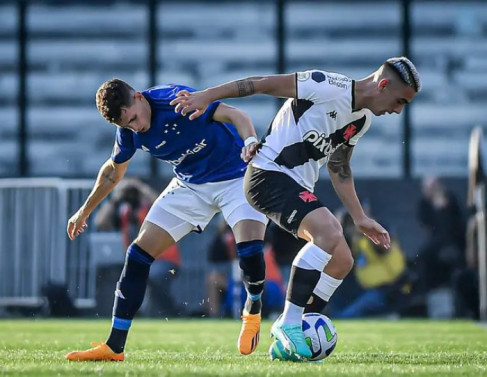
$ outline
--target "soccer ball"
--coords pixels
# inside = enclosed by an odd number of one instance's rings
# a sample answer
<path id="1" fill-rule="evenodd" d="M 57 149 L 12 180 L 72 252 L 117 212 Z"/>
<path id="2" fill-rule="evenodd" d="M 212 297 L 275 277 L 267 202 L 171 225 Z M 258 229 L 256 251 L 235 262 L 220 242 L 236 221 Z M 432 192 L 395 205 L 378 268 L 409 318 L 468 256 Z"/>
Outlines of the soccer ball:
<path id="1" fill-rule="evenodd" d="M 330 355 L 336 347 L 337 339 L 337 332 L 332 322 L 327 316 L 317 313 L 307 313 L 303 315 L 302 323 L 302 327 L 306 341 L 311 349 L 312 355 L 311 360 L 315 361 L 324 359 Z"/>
<path id="2" fill-rule="evenodd" d="M 306 313 L 302 319 L 302 327 L 305 339 L 312 352 L 312 357 L 308 360 L 313 361 L 319 361 L 329 356 L 335 348 L 337 341 L 337 332 L 332 322 L 327 316 L 317 313 Z M 284 348 L 281 342 L 276 339 L 271 345 L 269 349 L 270 360 L 303 361 L 294 354 L 289 354 Z"/>

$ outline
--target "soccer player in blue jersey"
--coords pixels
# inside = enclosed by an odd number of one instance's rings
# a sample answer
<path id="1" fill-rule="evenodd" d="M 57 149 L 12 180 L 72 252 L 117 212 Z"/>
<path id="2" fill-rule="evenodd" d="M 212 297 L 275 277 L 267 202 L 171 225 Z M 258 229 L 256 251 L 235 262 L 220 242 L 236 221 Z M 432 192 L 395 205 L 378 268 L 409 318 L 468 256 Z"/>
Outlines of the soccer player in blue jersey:
<path id="1" fill-rule="evenodd" d="M 111 332 L 106 342 L 85 351 L 75 351 L 66 355 L 66 359 L 75 361 L 124 360 L 124 348 L 131 323 L 143 300 L 150 267 L 155 258 L 170 246 L 192 231 L 201 232 L 216 213 L 221 212 L 235 235 L 239 260 L 247 295 L 242 317 L 243 323 L 238 342 L 238 349 L 241 354 L 251 354 L 258 344 L 261 318 L 261 298 L 265 277 L 265 264 L 263 256 L 263 240 L 267 218 L 248 204 L 243 191 L 243 178 L 249 158 L 254 154 L 257 143 L 255 131 L 250 118 L 242 111 L 217 101 L 213 102 L 197 121 L 191 121 L 187 118 L 174 112 L 174 106 L 168 105 L 182 89 L 190 92 L 194 89 L 179 85 L 165 85 L 138 92 L 122 80 L 114 79 L 102 84 L 96 94 L 97 109 L 107 121 L 117 126 L 115 144 L 111 156 L 101 167 L 94 187 L 84 204 L 68 221 L 67 232 L 72 241 L 85 230 L 88 217 L 100 202 L 110 193 L 125 174 L 129 162 L 137 149 L 142 149 L 157 158 L 173 165 L 176 176 L 153 204 L 134 242 L 128 247 L 124 267 L 116 288 Z"/>

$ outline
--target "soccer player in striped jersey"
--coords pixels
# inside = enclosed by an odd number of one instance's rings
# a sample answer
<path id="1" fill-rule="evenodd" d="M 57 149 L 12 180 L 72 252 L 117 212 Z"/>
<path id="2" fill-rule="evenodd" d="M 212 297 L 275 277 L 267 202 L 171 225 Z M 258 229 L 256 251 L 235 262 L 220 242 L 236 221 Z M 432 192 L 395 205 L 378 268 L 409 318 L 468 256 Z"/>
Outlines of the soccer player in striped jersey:
<path id="1" fill-rule="evenodd" d="M 342 74 L 316 70 L 287 74 L 245 78 L 193 93 L 183 91 L 170 103 L 176 105 L 176 111 L 195 119 L 203 114 L 209 103 L 218 99 L 247 96 L 260 93 L 288 99 L 278 112 L 247 169 L 244 188 L 250 204 L 286 230 L 308 242 L 298 253 L 293 262 L 284 311 L 281 317 L 273 324 L 271 332 L 283 345 L 285 349 L 303 358 L 310 357 L 311 353 L 301 330 L 301 318 L 304 312 L 320 312 L 353 266 L 353 259 L 338 221 L 313 192 L 320 168 L 326 165 L 335 191 L 352 217 L 357 228 L 377 244 L 389 249 L 390 239 L 388 232 L 378 223 L 366 215 L 356 194 L 350 163 L 350 159 L 355 145 L 370 127 L 372 117 L 392 113 L 399 114 L 421 89 L 421 82 L 416 68 L 410 60 L 404 57 L 389 58 L 375 71 L 363 79 L 356 81 Z"/>
<path id="2" fill-rule="evenodd" d="M 247 297 L 242 316 L 243 323 L 238 342 L 238 349 L 241 354 L 251 354 L 258 345 L 261 319 L 261 298 L 265 277 L 265 264 L 263 254 L 263 240 L 267 218 L 248 204 L 243 189 L 243 178 L 249 158 L 258 144 L 251 120 L 244 112 L 217 101 L 212 103 L 196 122 L 174 112 L 174 108 L 169 103 L 181 89 L 190 92 L 194 89 L 179 85 L 165 85 L 138 92 L 122 80 L 114 79 L 102 84 L 97 92 L 96 101 L 98 110 L 107 121 L 117 126 L 114 146 L 111 157 L 101 167 L 94 188 L 83 205 L 68 221 L 67 230 L 70 240 L 74 239 L 84 231 L 88 217 L 95 208 L 114 188 L 123 177 L 131 158 L 139 148 L 157 158 L 171 164 L 176 176 L 153 204 L 142 225 L 138 236 L 128 248 L 124 267 L 116 288 L 111 332 L 106 342 L 85 351 L 75 351 L 66 355 L 67 359 L 75 361 L 123 360 L 125 343 L 132 321 L 144 298 L 150 266 L 156 257 L 170 246 L 192 231 L 201 232 L 217 212 L 221 212 L 234 234 Z"/>

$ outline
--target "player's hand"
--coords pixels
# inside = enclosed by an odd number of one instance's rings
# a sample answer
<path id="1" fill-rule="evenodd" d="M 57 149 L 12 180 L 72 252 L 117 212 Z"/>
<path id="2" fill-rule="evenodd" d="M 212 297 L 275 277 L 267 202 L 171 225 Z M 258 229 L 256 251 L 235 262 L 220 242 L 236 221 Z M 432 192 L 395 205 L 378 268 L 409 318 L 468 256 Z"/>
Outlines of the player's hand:
<path id="1" fill-rule="evenodd" d="M 243 147 L 241 153 L 241 157 L 243 161 L 248 162 L 254 157 L 257 151 L 258 147 L 259 144 L 257 142 L 253 142 L 253 143 Z"/>
<path id="2" fill-rule="evenodd" d="M 365 217 L 355 222 L 356 227 L 374 243 L 374 244 L 382 246 L 386 249 L 390 249 L 390 236 L 388 232 L 378 223 L 374 220 L 368 217 Z"/>
<path id="3" fill-rule="evenodd" d="M 86 222 L 88 216 L 84 216 L 80 208 L 68 221 L 67 228 L 67 233 L 70 240 L 74 240 L 79 234 L 83 233 L 85 229 L 88 226 Z"/>
<path id="4" fill-rule="evenodd" d="M 208 106 L 212 101 L 208 97 L 206 91 L 189 92 L 186 90 L 182 90 L 177 93 L 177 98 L 173 99 L 170 103 L 171 107 L 175 105 L 175 112 L 178 113 L 180 112 L 183 116 L 190 114 L 189 119 L 192 120 L 197 118 L 203 114 L 206 110 Z"/>

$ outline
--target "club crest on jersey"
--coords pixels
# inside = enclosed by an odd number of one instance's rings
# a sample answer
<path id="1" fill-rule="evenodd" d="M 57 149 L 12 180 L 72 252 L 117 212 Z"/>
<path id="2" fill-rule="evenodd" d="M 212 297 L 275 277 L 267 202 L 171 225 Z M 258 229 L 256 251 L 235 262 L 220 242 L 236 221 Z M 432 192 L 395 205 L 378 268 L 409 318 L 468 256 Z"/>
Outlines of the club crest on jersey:
<path id="1" fill-rule="evenodd" d="M 312 193 L 308 191 L 304 191 L 299 193 L 299 198 L 305 202 L 306 203 L 313 202 L 318 200 L 316 196 Z"/>
<path id="2" fill-rule="evenodd" d="M 356 133 L 357 127 L 356 128 L 355 124 L 349 124 L 346 128 L 343 134 L 343 136 L 344 140 L 348 142 L 352 136 L 353 137 Z"/>

